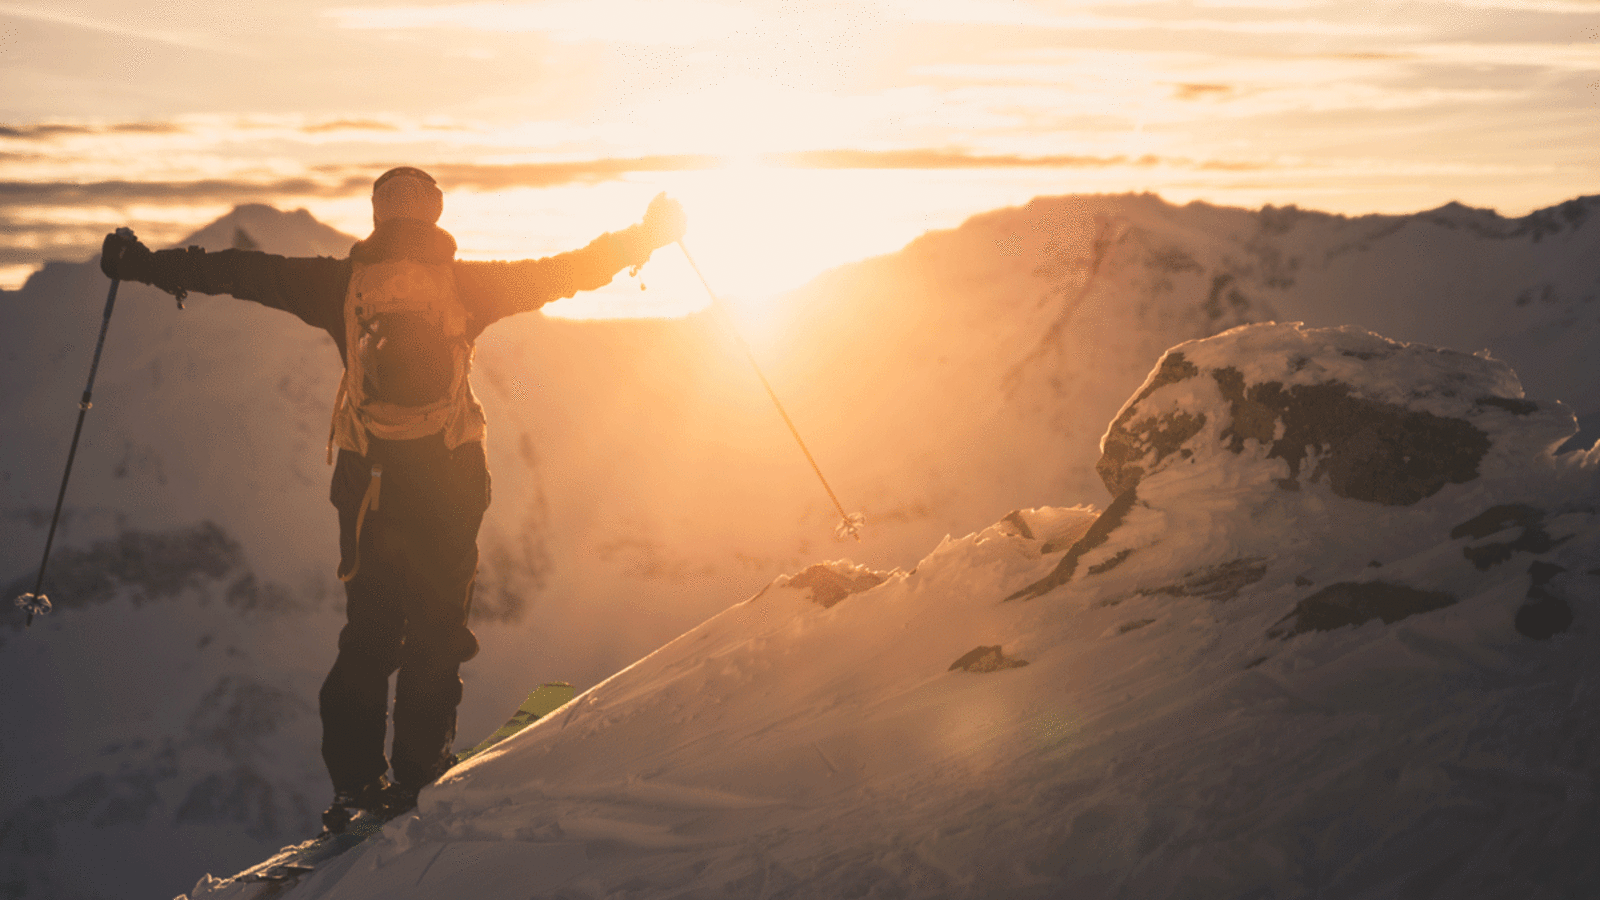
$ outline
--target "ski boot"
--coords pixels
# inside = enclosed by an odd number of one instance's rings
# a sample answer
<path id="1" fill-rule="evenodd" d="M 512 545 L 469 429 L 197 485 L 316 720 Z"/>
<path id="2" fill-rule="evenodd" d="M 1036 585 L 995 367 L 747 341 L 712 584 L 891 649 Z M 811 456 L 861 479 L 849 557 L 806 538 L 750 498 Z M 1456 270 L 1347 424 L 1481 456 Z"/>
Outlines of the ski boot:
<path id="1" fill-rule="evenodd" d="M 377 779 L 353 790 L 340 790 L 336 792 L 333 802 L 321 815 L 325 835 L 343 833 L 356 813 L 362 811 L 383 814 L 389 802 L 389 796 L 395 788 L 385 776 L 380 775 Z M 413 792 L 413 806 L 416 800 Z"/>
<path id="2" fill-rule="evenodd" d="M 383 790 L 382 808 L 373 812 L 387 821 L 408 813 L 416 808 L 420 791 L 424 787 L 431 784 L 456 765 L 460 755 L 451 753 L 443 758 L 421 784 L 389 782 Z"/>
<path id="3" fill-rule="evenodd" d="M 394 819 L 415 809 L 417 804 L 419 789 L 398 784 L 390 784 L 385 792 L 382 810 L 376 812 L 386 820 Z"/>

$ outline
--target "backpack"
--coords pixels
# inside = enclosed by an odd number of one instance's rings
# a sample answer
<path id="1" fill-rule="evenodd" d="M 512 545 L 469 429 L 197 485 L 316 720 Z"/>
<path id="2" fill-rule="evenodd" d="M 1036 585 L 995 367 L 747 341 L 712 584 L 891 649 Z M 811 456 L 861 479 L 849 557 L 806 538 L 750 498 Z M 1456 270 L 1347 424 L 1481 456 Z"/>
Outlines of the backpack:
<path id="1" fill-rule="evenodd" d="M 367 456 L 370 435 L 387 440 L 408 440 L 442 433 L 447 448 L 483 438 L 486 430 L 483 412 L 468 382 L 474 350 L 467 332 L 467 313 L 458 300 L 451 262 L 421 262 L 404 257 L 372 262 L 354 262 L 344 305 L 346 367 L 334 408 L 329 454 L 331 462 L 333 444 Z"/>

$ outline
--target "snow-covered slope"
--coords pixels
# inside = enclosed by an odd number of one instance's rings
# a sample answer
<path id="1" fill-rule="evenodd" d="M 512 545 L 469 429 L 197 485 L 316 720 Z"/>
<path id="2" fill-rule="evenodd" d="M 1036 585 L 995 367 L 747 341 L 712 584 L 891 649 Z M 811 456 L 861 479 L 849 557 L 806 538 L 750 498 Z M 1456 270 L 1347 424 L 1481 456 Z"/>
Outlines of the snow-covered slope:
<path id="1" fill-rule="evenodd" d="M 474 382 L 489 414 L 494 500 L 484 527 L 476 625 L 485 651 L 465 669 L 462 740 L 488 732 L 532 685 L 561 678 L 588 688 L 785 574 L 843 555 L 875 571 L 910 570 L 945 536 L 979 533 L 1014 509 L 1109 502 L 1094 468 L 1101 434 L 1165 349 L 1248 321 L 1302 319 L 1472 350 L 1487 347 L 1514 365 L 1535 397 L 1560 399 L 1582 416 L 1600 409 L 1600 373 L 1575 361 L 1595 354 L 1600 232 L 1589 197 L 1517 221 L 1454 207 L 1414 216 L 1345 218 L 1302 211 L 1173 207 L 1149 196 L 1043 198 L 918 240 L 901 252 L 839 269 L 785 300 L 786 325 L 756 352 L 843 502 L 869 517 L 863 544 L 834 542 L 835 512 L 729 336 L 711 315 L 666 322 L 569 322 L 528 314 L 499 323 L 480 339 Z M 0 879 L 31 897 L 74 898 L 183 891 L 201 871 L 228 872 L 309 831 L 328 788 L 316 757 L 315 697 L 341 616 L 323 450 L 339 362 L 330 340 L 287 315 L 225 298 L 191 297 L 184 312 L 154 289 L 126 285 L 118 302 L 46 587 L 60 609 L 25 632 L 17 616 L 0 633 L 0 680 L 24 689 L 0 693 Z M 31 588 L 105 295 L 106 280 L 88 263 L 49 265 L 20 291 L 0 293 L 0 353 L 8 373 L 0 405 L 0 571 L 9 596 Z M 246 206 L 188 241 L 214 247 L 250 242 L 277 253 L 343 255 L 352 241 L 299 214 Z"/>
<path id="2" fill-rule="evenodd" d="M 910 570 L 878 571 L 843 561 L 807 567 L 686 633 L 423 793 L 418 812 L 288 889 L 203 878 L 192 898 L 648 897 L 1160 898 L 1583 897 L 1600 888 L 1593 836 L 1600 823 L 1600 728 L 1587 703 L 1600 668 L 1592 599 L 1600 583 L 1599 452 L 1553 454 L 1576 426 L 1563 405 L 1528 398 L 1504 363 L 1348 330 L 1262 324 L 1173 348 L 1113 423 L 1099 472 L 1118 499 L 1104 509 L 1029 509 L 935 549 Z"/>
<path id="3" fill-rule="evenodd" d="M 863 505 L 870 521 L 938 523 L 930 533 L 967 533 L 1019 506 L 1101 500 L 1105 495 L 1091 469 L 1105 425 L 1164 349 L 1247 322 L 1299 321 L 1318 326 L 1356 325 L 1397 339 L 1473 351 L 1487 348 L 1512 365 L 1535 395 L 1562 400 L 1585 420 L 1600 412 L 1600 373 L 1591 364 L 1600 336 L 1600 197 L 1582 198 L 1514 220 L 1454 205 L 1416 215 L 1346 217 L 1287 207 L 1253 211 L 1194 203 L 1176 208 L 1151 195 L 1039 197 L 1024 207 L 983 213 L 956 230 L 926 234 L 900 252 L 834 270 L 800 292 L 786 342 L 804 350 L 774 363 L 774 380 L 814 439 L 819 458 L 838 467 L 837 488 Z M 1079 464 L 1039 465 L 1042 457 Z"/>

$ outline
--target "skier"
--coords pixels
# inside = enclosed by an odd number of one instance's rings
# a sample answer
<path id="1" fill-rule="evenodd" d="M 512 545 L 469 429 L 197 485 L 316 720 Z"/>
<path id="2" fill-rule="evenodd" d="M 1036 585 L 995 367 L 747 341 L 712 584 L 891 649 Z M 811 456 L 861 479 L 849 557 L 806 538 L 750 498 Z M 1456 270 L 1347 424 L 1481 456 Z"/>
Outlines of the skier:
<path id="1" fill-rule="evenodd" d="M 340 577 L 345 584 L 347 620 L 339 636 L 337 658 L 320 691 L 321 751 L 336 794 L 323 822 L 338 832 L 356 809 L 392 817 L 415 806 L 418 791 L 449 768 L 462 686 L 458 667 L 479 651 L 467 621 L 477 561 L 476 537 L 491 493 L 484 452 L 485 416 L 468 382 L 474 341 L 488 325 L 506 316 L 606 285 L 621 269 L 643 265 L 654 250 L 681 238 L 687 224 L 680 204 L 660 194 L 650 204 L 641 223 L 601 236 L 579 250 L 540 259 L 511 262 L 457 261 L 454 237 L 437 226 L 444 196 L 432 177 L 418 168 L 399 167 L 382 174 L 372 186 L 373 233 L 353 246 L 347 258 L 289 258 L 240 248 L 209 253 L 197 247 L 152 252 L 125 230 L 105 237 L 100 266 L 110 278 L 152 284 L 182 299 L 186 293 L 227 294 L 289 312 L 332 335 L 346 367 L 333 408 L 328 461 L 338 447 L 330 494 L 340 524 Z M 389 675 L 398 672 L 394 693 L 392 758 L 384 757 Z"/>

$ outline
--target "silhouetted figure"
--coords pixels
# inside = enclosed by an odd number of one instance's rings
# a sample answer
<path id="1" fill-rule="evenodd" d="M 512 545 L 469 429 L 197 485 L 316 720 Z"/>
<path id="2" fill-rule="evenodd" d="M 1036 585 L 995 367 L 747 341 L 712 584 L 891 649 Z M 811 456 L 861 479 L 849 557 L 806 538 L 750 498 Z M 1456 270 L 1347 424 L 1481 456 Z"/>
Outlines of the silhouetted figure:
<path id="1" fill-rule="evenodd" d="M 336 660 L 320 692 L 323 755 L 336 795 L 325 822 L 336 831 L 354 808 L 394 815 L 414 806 L 417 792 L 449 768 L 462 689 L 458 666 L 478 653 L 478 643 L 467 624 L 478 554 L 475 540 L 491 494 L 484 452 L 485 418 L 468 380 L 475 340 L 487 326 L 503 317 L 606 285 L 621 269 L 646 263 L 653 250 L 679 239 L 686 225 L 680 205 L 662 195 L 652 201 L 641 224 L 601 236 L 582 249 L 536 260 L 492 262 L 455 261 L 456 241 L 437 225 L 444 197 L 431 176 L 418 169 L 401 166 L 378 177 L 372 191 L 374 231 L 344 258 L 289 258 L 244 248 L 208 253 L 197 247 L 152 252 L 130 236 L 107 235 L 100 266 L 112 278 L 148 283 L 181 298 L 185 293 L 227 294 L 289 312 L 332 335 L 345 365 L 330 429 L 329 456 L 338 448 L 330 495 L 340 522 L 340 577 L 345 583 L 348 610 Z M 392 756 L 384 756 L 389 676 L 397 671 Z"/>

